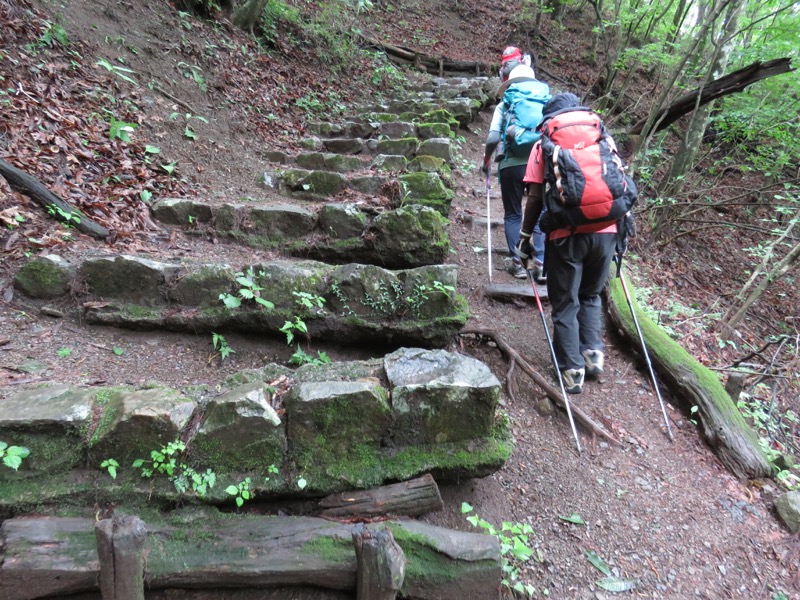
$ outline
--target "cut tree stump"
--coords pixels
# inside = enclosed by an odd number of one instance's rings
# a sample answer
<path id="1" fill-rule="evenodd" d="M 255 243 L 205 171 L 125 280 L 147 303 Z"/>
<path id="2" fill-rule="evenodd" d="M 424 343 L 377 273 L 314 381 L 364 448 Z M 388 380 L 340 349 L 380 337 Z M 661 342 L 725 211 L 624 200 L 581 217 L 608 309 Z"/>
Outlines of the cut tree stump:
<path id="1" fill-rule="evenodd" d="M 321 517 L 331 519 L 343 519 L 368 518 L 392 516 L 419 516 L 442 509 L 444 505 L 437 485 L 430 473 L 411 480 L 370 489 L 333 494 L 322 499 L 318 504 L 322 509 L 316 514 Z"/>
<path id="2" fill-rule="evenodd" d="M 178 588 L 271 588 L 287 586 L 314 586 L 327 589 L 355 591 L 357 586 L 357 563 L 353 540 L 353 526 L 312 517 L 255 517 L 244 515 L 225 515 L 199 510 L 171 518 L 170 523 L 148 523 L 144 547 L 146 559 L 144 582 L 147 590 Z M 6 519 L 0 527 L 0 600 L 29 600 L 98 591 L 100 587 L 100 572 L 94 519 L 80 518 L 33 517 Z M 467 597 L 484 598 L 496 597 L 502 573 L 499 541 L 495 536 L 447 529 L 412 520 L 396 520 L 370 525 L 373 532 L 388 529 L 406 557 L 406 567 L 400 595 L 421 600 L 462 600 Z"/>
<path id="3" fill-rule="evenodd" d="M 403 551 L 395 541 L 390 530 L 383 529 L 372 532 L 362 524 L 358 524 L 353 530 L 352 534 L 357 564 L 357 600 L 395 600 L 403 584 L 405 573 L 405 556 Z"/>
<path id="4" fill-rule="evenodd" d="M 674 397 L 682 399 L 689 406 L 697 406 L 705 438 L 728 469 L 739 478 L 757 478 L 769 476 L 772 471 L 770 464 L 760 447 L 755 433 L 747 424 L 717 376 L 698 362 L 694 358 L 641 311 L 633 297 L 631 299 L 653 367 Z M 621 283 L 617 278 L 610 278 L 608 307 L 611 320 L 620 331 L 638 349 L 640 342 Z M 633 295 L 632 288 L 628 284 L 629 294 Z"/>
<path id="5" fill-rule="evenodd" d="M 146 527 L 139 517 L 124 516 L 100 520 L 94 525 L 100 566 L 100 574 L 99 578 L 102 600 L 144 600 L 144 572 L 145 568 L 144 547 L 146 536 Z"/>
<path id="6" fill-rule="evenodd" d="M 0 160 L 0 173 L 7 181 L 12 190 L 30 197 L 35 202 L 44 208 L 57 220 L 72 226 L 79 231 L 98 239 L 108 238 L 109 230 L 92 220 L 80 211 L 72 207 L 58 196 L 53 193 L 36 178 L 15 167 L 6 161 Z"/>

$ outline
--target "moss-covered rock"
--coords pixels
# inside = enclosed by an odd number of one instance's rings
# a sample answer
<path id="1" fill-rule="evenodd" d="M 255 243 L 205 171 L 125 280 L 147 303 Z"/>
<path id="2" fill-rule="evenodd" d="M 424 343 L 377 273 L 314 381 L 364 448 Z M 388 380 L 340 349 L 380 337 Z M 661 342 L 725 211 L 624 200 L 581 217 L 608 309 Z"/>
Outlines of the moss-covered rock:
<path id="1" fill-rule="evenodd" d="M 151 451 L 157 450 L 178 439 L 179 435 L 188 422 L 195 408 L 195 404 L 175 390 L 164 387 L 148 389 L 113 389 L 106 403 L 102 407 L 102 415 L 90 442 L 90 463 L 96 466 L 104 459 L 112 457 L 122 464 L 127 464 L 136 459 L 149 459 Z"/>
<path id="2" fill-rule="evenodd" d="M 425 140 L 433 138 L 443 138 L 447 139 L 455 137 L 455 133 L 449 123 L 422 123 L 418 124 L 419 138 Z"/>
<path id="3" fill-rule="evenodd" d="M 56 255 L 51 254 L 43 256 L 37 256 L 32 258 L 18 270 L 14 278 L 15 287 L 31 298 L 40 298 L 45 299 L 63 296 L 68 292 L 75 275 L 75 268 L 64 259 Z"/>
<path id="4" fill-rule="evenodd" d="M 327 204 L 319 210 L 319 229 L 325 234 L 335 238 L 339 238 L 343 239 L 360 236 L 362 234 L 367 223 L 367 216 L 364 212 L 360 210 L 356 204 L 349 203 L 347 204 Z"/>
<path id="5" fill-rule="evenodd" d="M 269 465 L 283 465 L 287 444 L 285 428 L 280 418 L 269 402 L 273 390 L 260 381 L 243 385 L 210 400 L 205 407 L 205 420 L 193 438 L 190 448 L 190 457 L 196 464 L 208 466 L 219 472 L 248 472 L 252 471 L 266 473 Z"/>
<path id="6" fill-rule="evenodd" d="M 438 211 L 445 217 L 449 214 L 450 205 L 456 193 L 446 187 L 438 174 L 423 172 L 402 174 L 398 178 L 401 188 L 401 194 L 404 204 L 419 204 L 430 207 Z"/>
<path id="7" fill-rule="evenodd" d="M 235 281 L 234 274 L 228 265 L 211 264 L 202 266 L 198 270 L 187 273 L 184 277 L 179 277 L 167 294 L 170 300 L 188 306 L 203 306 L 216 305 L 220 302 L 219 298 L 220 294 L 228 292 Z"/>
<path id="8" fill-rule="evenodd" d="M 408 205 L 393 211 L 389 211 L 379 214 L 373 221 L 370 229 L 372 244 L 377 255 L 382 257 L 387 266 L 430 265 L 444 262 L 450 247 L 448 228 L 449 222 L 435 209 L 419 205 Z"/>
<path id="9" fill-rule="evenodd" d="M 391 425 L 391 413 L 386 390 L 373 381 L 326 381 L 322 382 L 302 382 L 294 386 L 285 400 L 288 425 L 288 434 L 292 456 L 300 472 L 317 467 L 328 469 L 332 463 L 347 462 L 354 453 L 366 451 L 378 452 L 384 440 L 388 438 Z"/>
<path id="10" fill-rule="evenodd" d="M 162 199 L 153 206 L 152 211 L 154 218 L 162 223 L 184 227 L 187 227 L 195 223 L 203 223 L 210 222 L 213 217 L 213 210 L 211 206 L 205 203 L 182 199 Z"/>
<path id="11" fill-rule="evenodd" d="M 396 155 L 404 156 L 410 158 L 415 155 L 419 141 L 416 137 L 406 137 L 408 138 L 386 139 L 382 139 L 377 143 L 376 152 L 381 154 Z"/>
<path id="12" fill-rule="evenodd" d="M 83 262 L 78 271 L 78 275 L 85 281 L 90 293 L 102 298 L 124 298 L 130 301 L 149 306 L 160 304 L 166 302 L 166 283 L 174 279 L 180 271 L 180 267 L 133 256 L 124 256 L 91 258 Z"/>
<path id="13" fill-rule="evenodd" d="M 395 155 L 380 154 L 374 158 L 369 167 L 382 171 L 390 171 L 401 172 L 405 170 L 409 161 L 405 156 Z"/>

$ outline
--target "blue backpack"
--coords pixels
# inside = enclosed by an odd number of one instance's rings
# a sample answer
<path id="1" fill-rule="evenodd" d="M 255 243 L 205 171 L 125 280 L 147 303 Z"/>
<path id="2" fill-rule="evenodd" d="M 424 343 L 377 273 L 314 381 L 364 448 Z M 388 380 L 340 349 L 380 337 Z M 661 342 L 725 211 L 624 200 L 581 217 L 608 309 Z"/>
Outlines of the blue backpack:
<path id="1" fill-rule="evenodd" d="M 544 106 L 550 98 L 549 86 L 545 83 L 537 80 L 524 80 L 509 85 L 502 97 L 506 112 L 506 116 L 503 127 L 502 136 L 505 154 L 509 156 L 527 158 L 534 145 L 540 139 L 540 132 L 536 130 L 542 119 Z"/>

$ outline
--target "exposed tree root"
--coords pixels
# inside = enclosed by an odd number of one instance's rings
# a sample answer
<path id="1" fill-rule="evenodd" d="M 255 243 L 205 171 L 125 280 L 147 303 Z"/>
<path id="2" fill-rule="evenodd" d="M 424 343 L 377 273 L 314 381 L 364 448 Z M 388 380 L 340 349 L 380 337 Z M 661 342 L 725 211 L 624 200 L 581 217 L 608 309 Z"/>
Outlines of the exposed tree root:
<path id="1" fill-rule="evenodd" d="M 472 335 L 488 337 L 494 341 L 498 347 L 502 351 L 511 359 L 512 363 L 518 365 L 546 394 L 550 399 L 562 408 L 566 410 L 565 401 L 559 390 L 553 386 L 540 374 L 531 367 L 529 363 L 494 330 L 479 328 L 470 328 L 461 330 L 460 335 Z M 574 419 L 594 436 L 599 436 L 618 447 L 624 445 L 592 419 L 578 407 L 570 405 Z"/>

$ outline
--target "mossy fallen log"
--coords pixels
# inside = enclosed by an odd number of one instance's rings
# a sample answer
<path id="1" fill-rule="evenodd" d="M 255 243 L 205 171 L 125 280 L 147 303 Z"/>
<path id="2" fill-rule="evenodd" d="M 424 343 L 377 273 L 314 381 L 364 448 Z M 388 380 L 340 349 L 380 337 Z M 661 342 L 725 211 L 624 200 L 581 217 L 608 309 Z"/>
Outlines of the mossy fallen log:
<path id="1" fill-rule="evenodd" d="M 728 469 L 739 478 L 756 478 L 771 475 L 771 465 L 759 445 L 755 434 L 745 421 L 716 375 L 693 358 L 689 353 L 673 340 L 638 307 L 635 298 L 631 297 L 630 301 L 637 316 L 652 364 L 664 385 L 687 406 L 697 406 L 704 437 Z M 609 286 L 608 312 L 614 325 L 639 348 L 640 342 L 623 287 L 618 278 L 611 278 Z M 628 283 L 629 292 L 632 296 L 631 287 Z"/>
<path id="2" fill-rule="evenodd" d="M 354 526 L 311 517 L 257 517 L 186 511 L 159 523 L 147 520 L 144 550 L 147 557 L 144 578 L 146 590 L 185 588 L 269 588 L 287 586 L 311 586 L 335 590 L 356 590 L 358 564 L 352 539 Z M 100 567 L 95 536 L 95 518 L 36 517 L 5 520 L 0 528 L 0 597 L 4 600 L 30 600 L 99 590 Z M 401 597 L 437 600 L 461 600 L 468 597 L 485 598 L 496 597 L 501 580 L 501 558 L 499 542 L 495 536 L 451 530 L 416 521 L 389 521 L 369 526 L 372 531 L 388 530 L 405 556 L 405 572 L 400 589 Z"/>

